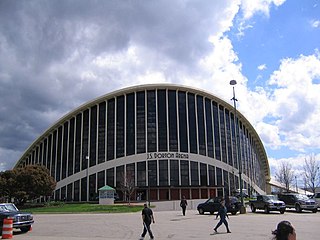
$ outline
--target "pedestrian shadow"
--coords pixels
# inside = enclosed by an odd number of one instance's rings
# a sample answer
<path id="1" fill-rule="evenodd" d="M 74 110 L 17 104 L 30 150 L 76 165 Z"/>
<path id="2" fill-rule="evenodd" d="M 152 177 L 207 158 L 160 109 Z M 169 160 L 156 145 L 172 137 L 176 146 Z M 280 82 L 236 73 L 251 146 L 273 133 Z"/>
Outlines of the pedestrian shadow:
<path id="1" fill-rule="evenodd" d="M 178 218 L 170 219 L 170 221 L 181 221 L 189 219 L 190 219 L 192 218 L 184 217 L 182 218 Z"/>
<path id="2" fill-rule="evenodd" d="M 228 234 L 227 232 L 215 232 L 213 233 L 209 234 L 211 235 L 215 235 Z"/>

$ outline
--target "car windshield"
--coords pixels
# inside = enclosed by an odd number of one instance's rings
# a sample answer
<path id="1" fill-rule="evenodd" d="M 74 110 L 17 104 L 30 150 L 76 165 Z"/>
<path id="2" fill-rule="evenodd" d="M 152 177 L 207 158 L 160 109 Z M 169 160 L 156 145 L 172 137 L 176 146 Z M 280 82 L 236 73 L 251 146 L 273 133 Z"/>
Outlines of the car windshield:
<path id="1" fill-rule="evenodd" d="M 295 196 L 297 196 L 297 199 L 302 200 L 309 200 L 309 198 L 305 195 L 300 194 Z"/>
<path id="2" fill-rule="evenodd" d="M 13 211 L 15 212 L 19 210 L 15 207 L 15 206 L 14 204 L 2 204 L 0 205 L 1 211 Z"/>
<path id="3" fill-rule="evenodd" d="M 0 205 L 0 212 L 4 212 L 8 211 L 5 207 L 5 206 Z"/>
<path id="4" fill-rule="evenodd" d="M 230 197 L 229 200 L 230 198 L 230 203 L 235 203 L 239 201 L 238 198 L 234 197 Z"/>
<path id="5" fill-rule="evenodd" d="M 278 197 L 274 195 L 267 195 L 266 198 L 268 200 L 278 200 Z"/>
<path id="6" fill-rule="evenodd" d="M 210 199 L 212 198 L 209 199 L 205 202 L 209 203 L 213 203 L 214 201 L 214 199 Z"/>

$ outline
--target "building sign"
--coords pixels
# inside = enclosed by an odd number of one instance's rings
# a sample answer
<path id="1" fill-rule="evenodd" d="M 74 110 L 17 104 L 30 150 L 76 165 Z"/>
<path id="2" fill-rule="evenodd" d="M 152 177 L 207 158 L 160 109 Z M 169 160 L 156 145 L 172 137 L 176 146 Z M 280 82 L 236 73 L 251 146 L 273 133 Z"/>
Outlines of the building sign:
<path id="1" fill-rule="evenodd" d="M 189 157 L 188 153 L 172 152 L 155 152 L 151 153 L 147 153 L 147 160 L 154 159 L 154 160 L 159 159 L 189 159 Z"/>

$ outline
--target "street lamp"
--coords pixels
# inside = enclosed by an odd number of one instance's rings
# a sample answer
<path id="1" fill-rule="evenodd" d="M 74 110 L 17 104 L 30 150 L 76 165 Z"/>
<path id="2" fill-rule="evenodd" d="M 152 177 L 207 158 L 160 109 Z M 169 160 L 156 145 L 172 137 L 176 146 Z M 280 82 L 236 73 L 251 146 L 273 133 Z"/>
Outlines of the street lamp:
<path id="1" fill-rule="evenodd" d="M 150 199 L 150 174 L 151 170 L 149 168 L 148 173 L 148 202 L 149 208 L 151 206 Z"/>
<path id="2" fill-rule="evenodd" d="M 87 184 L 86 189 L 87 187 L 87 201 L 89 201 L 89 181 L 88 177 L 89 163 L 89 157 L 88 154 L 85 158 L 87 161 L 86 176 Z"/>
<path id="3" fill-rule="evenodd" d="M 234 87 L 237 83 L 236 80 L 231 80 L 230 83 L 231 86 L 233 86 L 233 97 L 231 100 L 233 100 L 234 106 L 234 127 L 236 138 L 236 148 L 237 156 L 239 167 L 239 174 L 240 188 L 240 192 L 241 206 L 240 213 L 245 213 L 245 210 L 243 198 L 243 191 L 242 172 L 242 161 L 240 151 L 240 146 L 239 139 L 240 141 L 239 134 L 239 130 L 237 126 L 237 116 L 236 101 L 238 101 L 235 96 L 235 87 Z"/>

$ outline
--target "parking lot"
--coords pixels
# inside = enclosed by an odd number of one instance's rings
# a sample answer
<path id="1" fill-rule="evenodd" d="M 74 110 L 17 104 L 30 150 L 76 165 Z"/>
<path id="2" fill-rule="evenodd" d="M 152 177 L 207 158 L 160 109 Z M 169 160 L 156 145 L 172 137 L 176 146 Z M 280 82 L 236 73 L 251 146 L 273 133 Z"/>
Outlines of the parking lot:
<path id="1" fill-rule="evenodd" d="M 320 213 L 313 213 L 309 212 L 297 213 L 293 211 L 288 211 L 283 214 L 275 213 L 266 214 L 262 212 L 252 213 L 247 209 L 247 214 L 230 215 L 229 223 L 232 233 L 227 234 L 223 225 L 218 230 L 218 234 L 213 234 L 213 228 L 217 222 L 214 215 L 199 215 L 196 210 L 187 210 L 186 216 L 182 216 L 181 211 L 154 211 L 156 223 L 151 225 L 156 239 L 229 239 L 264 240 L 272 238 L 271 231 L 275 229 L 278 222 L 282 220 L 289 220 L 295 226 L 297 234 L 297 239 L 315 239 L 320 233 Z M 137 213 L 113 214 L 39 214 L 34 216 L 35 222 L 31 232 L 23 234 L 15 229 L 13 239 L 34 240 L 61 240 L 84 239 L 88 240 L 93 239 L 138 239 L 142 231 L 141 212 Z M 148 235 L 145 239 L 149 239 Z"/>

